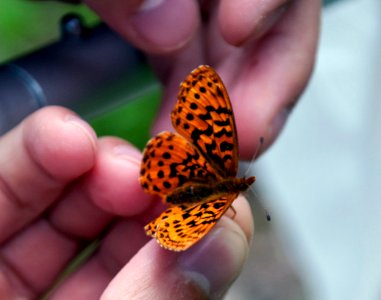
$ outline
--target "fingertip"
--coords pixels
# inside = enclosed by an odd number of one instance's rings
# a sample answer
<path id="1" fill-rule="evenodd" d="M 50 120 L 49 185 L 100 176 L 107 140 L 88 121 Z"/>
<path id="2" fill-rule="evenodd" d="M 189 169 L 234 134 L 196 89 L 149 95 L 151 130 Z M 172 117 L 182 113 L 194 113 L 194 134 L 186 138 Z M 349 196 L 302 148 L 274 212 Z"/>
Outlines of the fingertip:
<path id="1" fill-rule="evenodd" d="M 244 234 L 248 243 L 250 244 L 253 238 L 254 232 L 254 223 L 252 211 L 251 207 L 248 201 L 241 193 L 233 203 L 233 206 L 236 211 L 236 213 L 232 219 L 230 219 L 230 221 L 234 221 L 234 223 L 239 224 L 238 225 Z"/>
<path id="2" fill-rule="evenodd" d="M 118 138 L 110 137 L 100 138 L 98 145 L 99 150 L 97 160 L 95 166 L 87 180 L 92 183 L 89 186 L 89 192 L 96 205 L 108 212 L 119 215 L 128 216 L 136 215 L 141 212 L 149 206 L 151 197 L 143 191 L 138 180 L 140 169 L 141 152 L 133 146 Z"/>
<path id="3" fill-rule="evenodd" d="M 81 175 L 90 169 L 93 165 L 95 160 L 96 144 L 96 135 L 92 128 L 84 121 L 72 112 L 64 108 L 58 107 L 47 107 L 38 111 L 27 119 L 22 126 L 22 135 L 26 149 L 35 162 L 43 168 L 47 173 L 53 177 L 63 181 L 67 181 L 75 178 Z"/>
<path id="4" fill-rule="evenodd" d="M 288 2 L 284 0 L 277 0 L 262 2 L 264 1 L 236 1 L 222 0 L 220 5 L 219 14 L 219 22 L 222 35 L 227 42 L 233 45 L 237 46 L 254 37 L 259 37 L 270 28 L 280 17 L 283 13 L 285 9 L 284 3 Z"/>
<path id="5" fill-rule="evenodd" d="M 116 276 L 105 291 L 101 299 L 119 299 L 117 295 L 123 295 L 129 299 L 150 299 L 154 294 L 156 299 L 220 299 L 236 278 L 241 270 L 248 254 L 248 242 L 241 228 L 233 221 L 228 219 L 219 223 L 218 227 L 197 245 L 183 252 L 173 252 L 160 247 L 155 240 L 149 241 L 127 264 Z"/>
<path id="6" fill-rule="evenodd" d="M 154 240 L 151 240 L 137 253 L 113 279 L 103 293 L 101 298 L 102 300 L 121 299 L 122 294 L 124 299 L 155 299 L 159 300 L 172 299 L 209 299 L 202 286 L 200 287 L 198 278 L 192 278 L 193 274 L 187 274 L 181 271 L 177 264 L 179 253 L 168 251 L 158 246 Z"/>
<path id="7" fill-rule="evenodd" d="M 188 43 L 195 33 L 198 25 L 198 9 L 196 1 L 161 0 L 163 1 L 150 0 L 152 1 L 145 1 L 143 7 L 132 17 L 130 29 L 138 46 L 150 53 L 166 53 L 175 51 L 183 47 Z M 156 2 L 154 8 L 150 3 Z"/>
<path id="8" fill-rule="evenodd" d="M 221 299 L 227 290 L 239 274 L 248 255 L 249 245 L 246 235 L 237 223 L 228 218 L 223 218 L 215 229 L 196 245 L 180 255 L 178 260 L 178 264 L 184 275 L 194 282 L 209 297 L 213 299 Z"/>
<path id="9" fill-rule="evenodd" d="M 175 51 L 185 46 L 193 37 L 199 25 L 199 18 L 198 5 L 197 1 L 189 0 L 177 1 L 179 0 L 162 0 L 128 1 L 110 0 L 112 1 L 96 0 L 86 0 L 87 4 L 95 10 L 109 25 L 137 47 L 151 54 L 163 54 Z"/>

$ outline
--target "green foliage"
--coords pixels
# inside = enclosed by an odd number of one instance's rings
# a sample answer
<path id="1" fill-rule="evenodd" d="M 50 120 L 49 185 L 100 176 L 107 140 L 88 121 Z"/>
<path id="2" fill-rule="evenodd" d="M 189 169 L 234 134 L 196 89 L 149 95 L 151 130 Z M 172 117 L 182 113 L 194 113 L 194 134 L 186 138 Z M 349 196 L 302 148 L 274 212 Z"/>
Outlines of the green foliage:
<path id="1" fill-rule="evenodd" d="M 142 150 L 150 136 L 150 128 L 159 103 L 160 96 L 160 92 L 159 88 L 147 90 L 147 93 L 139 97 L 138 101 L 133 101 L 116 109 L 106 113 L 92 121 L 91 124 L 97 133 L 98 136 L 112 135 L 122 137 Z"/>
<path id="2" fill-rule="evenodd" d="M 59 25 L 61 17 L 68 13 L 77 13 L 83 17 L 86 25 L 91 26 L 99 22 L 98 17 L 88 8 L 84 5 L 74 5 L 51 1 L 14 0 L 1 0 L 0 3 L 0 63 L 10 60 L 51 43 L 59 39 Z"/>

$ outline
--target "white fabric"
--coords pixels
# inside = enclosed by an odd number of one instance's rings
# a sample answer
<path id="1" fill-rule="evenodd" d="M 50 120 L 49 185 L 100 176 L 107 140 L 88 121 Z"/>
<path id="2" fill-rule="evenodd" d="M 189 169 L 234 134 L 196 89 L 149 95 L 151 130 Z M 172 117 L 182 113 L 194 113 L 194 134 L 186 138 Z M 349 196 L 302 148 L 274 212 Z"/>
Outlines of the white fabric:
<path id="1" fill-rule="evenodd" d="M 308 293 L 308 299 L 328 300 L 355 299 L 370 300 L 381 299 L 381 0 L 349 0 L 337 2 L 325 8 L 323 14 L 321 38 L 316 68 L 308 88 L 290 118 L 278 141 L 254 166 L 258 184 L 263 187 L 265 196 L 269 201 L 267 205 L 273 217 L 273 226 L 280 236 L 299 271 Z"/>

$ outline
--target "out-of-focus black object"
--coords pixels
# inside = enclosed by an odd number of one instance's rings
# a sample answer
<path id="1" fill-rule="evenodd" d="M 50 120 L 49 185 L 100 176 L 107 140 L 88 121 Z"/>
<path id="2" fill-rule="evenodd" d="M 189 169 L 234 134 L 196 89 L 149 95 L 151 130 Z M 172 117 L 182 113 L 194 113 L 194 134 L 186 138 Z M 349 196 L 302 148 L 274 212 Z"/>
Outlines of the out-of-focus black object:
<path id="1" fill-rule="evenodd" d="M 42 49 L 4 65 L 0 66 L 0 135 L 14 126 L 30 113 L 46 105 L 63 105 L 85 116 L 94 107 L 94 96 L 101 92 L 119 79 L 133 77 L 135 71 L 143 61 L 143 57 L 140 52 L 133 47 L 103 24 L 91 29 L 84 27 L 80 17 L 73 15 L 64 16 L 61 25 L 62 38 L 57 42 Z"/>

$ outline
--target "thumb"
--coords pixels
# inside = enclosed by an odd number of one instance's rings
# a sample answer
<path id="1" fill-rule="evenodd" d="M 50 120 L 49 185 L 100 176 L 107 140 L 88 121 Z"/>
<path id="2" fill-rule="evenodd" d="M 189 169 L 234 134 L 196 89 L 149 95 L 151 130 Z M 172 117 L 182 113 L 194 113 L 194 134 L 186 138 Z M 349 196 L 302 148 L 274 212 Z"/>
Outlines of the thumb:
<path id="1" fill-rule="evenodd" d="M 103 300 L 114 299 L 153 299 L 157 300 L 166 299 L 220 299 L 224 294 L 238 275 L 245 261 L 248 251 L 248 241 L 240 226 L 229 218 L 223 218 L 213 230 L 203 240 L 187 251 L 183 252 L 173 252 L 160 248 L 155 241 L 151 241 L 137 253 L 133 259 L 124 267 L 108 286 L 101 298 Z"/>
<path id="2" fill-rule="evenodd" d="M 177 1 L 179 0 L 152 0 L 136 1 L 114 0 L 84 0 L 88 6 L 92 8 L 108 25 L 137 47 L 151 54 L 161 54 L 171 52 L 181 48 L 190 41 L 196 31 L 199 21 L 199 14 L 197 1 L 189 0 Z"/>

